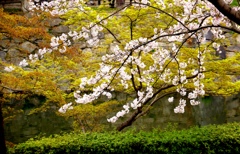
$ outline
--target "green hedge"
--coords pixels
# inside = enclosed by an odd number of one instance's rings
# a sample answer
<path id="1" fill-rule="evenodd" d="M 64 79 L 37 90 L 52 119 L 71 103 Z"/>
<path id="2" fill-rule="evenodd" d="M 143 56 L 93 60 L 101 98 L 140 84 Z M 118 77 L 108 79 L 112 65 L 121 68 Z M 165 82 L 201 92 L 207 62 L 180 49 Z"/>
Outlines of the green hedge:
<path id="1" fill-rule="evenodd" d="M 74 133 L 62 135 L 55 135 L 54 137 L 44 138 L 37 140 L 31 140 L 17 145 L 13 148 L 9 150 L 9 154 L 15 153 L 18 154 L 73 154 L 77 153 L 82 154 L 106 154 L 110 153 L 119 154 L 152 154 L 157 153 L 178 154 L 195 154 L 224 153 L 222 154 L 231 153 L 240 153 L 240 123 L 230 123 L 232 124 L 207 126 L 200 128 L 193 128 L 186 130 L 166 132 L 159 131 L 145 132 L 139 132 L 135 133 L 132 131 L 121 133 L 117 132 L 107 133 L 92 133 L 80 134 Z"/>

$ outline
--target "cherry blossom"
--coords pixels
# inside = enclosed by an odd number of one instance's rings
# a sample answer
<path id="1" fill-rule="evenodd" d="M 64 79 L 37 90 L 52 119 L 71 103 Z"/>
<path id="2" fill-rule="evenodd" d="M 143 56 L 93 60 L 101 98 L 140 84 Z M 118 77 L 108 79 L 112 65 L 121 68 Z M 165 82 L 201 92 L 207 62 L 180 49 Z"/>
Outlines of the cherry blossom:
<path id="1" fill-rule="evenodd" d="M 27 59 L 23 59 L 19 64 L 20 67 L 26 67 L 28 64 L 29 63 L 25 60 Z"/>
<path id="2" fill-rule="evenodd" d="M 63 105 L 59 110 L 59 112 L 64 113 L 68 110 L 71 109 L 72 109 L 74 108 L 70 105 L 72 105 L 71 101 L 70 103 Z"/>
<path id="3" fill-rule="evenodd" d="M 8 72 L 11 72 L 16 69 L 12 66 L 8 66 L 3 69 Z"/>
<path id="4" fill-rule="evenodd" d="M 174 97 L 169 97 L 168 100 L 169 102 L 173 102 L 174 101 Z"/>

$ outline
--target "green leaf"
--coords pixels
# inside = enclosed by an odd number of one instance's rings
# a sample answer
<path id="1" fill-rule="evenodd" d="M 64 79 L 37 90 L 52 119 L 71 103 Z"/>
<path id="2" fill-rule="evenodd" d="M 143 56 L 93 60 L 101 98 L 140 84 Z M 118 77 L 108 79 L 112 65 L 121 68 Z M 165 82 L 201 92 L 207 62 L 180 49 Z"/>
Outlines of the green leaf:
<path id="1" fill-rule="evenodd" d="M 239 6 L 239 2 L 238 1 L 240 0 L 233 0 L 233 1 L 230 6 L 234 7 L 235 6 Z"/>

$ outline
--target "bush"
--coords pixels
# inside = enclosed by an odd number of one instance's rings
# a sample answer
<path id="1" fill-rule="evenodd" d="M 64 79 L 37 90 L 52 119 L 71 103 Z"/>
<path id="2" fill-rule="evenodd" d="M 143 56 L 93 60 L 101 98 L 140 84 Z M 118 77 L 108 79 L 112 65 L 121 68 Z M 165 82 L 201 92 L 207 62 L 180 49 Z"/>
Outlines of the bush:
<path id="1" fill-rule="evenodd" d="M 15 153 L 32 154 L 59 154 L 57 153 L 73 154 L 77 153 L 82 154 L 88 153 L 99 154 L 106 154 L 110 153 L 119 154 L 131 154 L 152 153 L 183 154 L 194 153 L 198 154 L 221 153 L 240 153 L 240 123 L 230 123 L 232 124 L 206 126 L 201 128 L 196 127 L 186 130 L 166 132 L 157 131 L 147 132 L 135 132 L 131 131 L 125 132 L 91 133 L 81 134 L 73 133 L 62 135 L 57 135 L 47 138 L 45 137 L 39 140 L 30 140 L 24 143 L 19 144 L 9 150 L 9 154 Z"/>

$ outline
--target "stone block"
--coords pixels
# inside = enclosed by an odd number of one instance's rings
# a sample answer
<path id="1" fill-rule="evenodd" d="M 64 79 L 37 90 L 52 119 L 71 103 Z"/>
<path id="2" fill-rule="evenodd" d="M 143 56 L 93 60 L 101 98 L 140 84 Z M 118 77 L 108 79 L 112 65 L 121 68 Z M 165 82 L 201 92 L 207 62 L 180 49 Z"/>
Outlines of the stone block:
<path id="1" fill-rule="evenodd" d="M 228 109 L 234 109 L 239 107 L 240 105 L 240 103 L 238 99 L 237 99 L 235 100 L 234 100 L 230 102 L 229 102 L 226 104 Z"/>
<path id="2" fill-rule="evenodd" d="M 59 24 L 63 21 L 61 19 L 57 18 L 52 18 L 54 19 L 49 20 L 51 19 L 48 20 L 49 26 L 53 27 L 56 26 L 61 25 Z"/>
<path id="3" fill-rule="evenodd" d="M 170 109 L 169 106 L 165 106 L 163 109 L 163 115 L 166 116 L 173 114 L 173 110 Z"/>
<path id="4" fill-rule="evenodd" d="M 232 109 L 233 110 L 228 110 L 227 113 L 227 117 L 234 117 L 236 114 L 236 110 Z"/>
<path id="5" fill-rule="evenodd" d="M 7 48 L 8 48 L 10 44 L 10 40 L 3 39 L 5 40 L 0 40 L 0 46 L 6 49 Z"/>
<path id="6" fill-rule="evenodd" d="M 68 33 L 69 32 L 69 28 L 67 26 L 61 25 L 56 27 L 55 26 L 52 30 L 52 33 L 59 33 L 57 34 Z"/>
<path id="7" fill-rule="evenodd" d="M 30 42 L 26 41 L 27 42 L 22 42 L 24 43 L 20 44 L 20 48 L 24 49 L 23 50 L 28 52 L 31 53 L 38 48 L 37 47 L 37 46 Z"/>
<path id="8" fill-rule="evenodd" d="M 19 38 L 13 38 L 14 43 L 18 44 L 24 41 L 22 40 L 24 39 Z"/>
<path id="9" fill-rule="evenodd" d="M 5 53 L 7 52 L 1 51 L 0 52 L 0 58 L 3 62 L 5 59 L 7 54 Z"/>
<path id="10" fill-rule="evenodd" d="M 118 101 L 125 101 L 127 98 L 127 94 L 123 93 L 119 93 L 116 97 Z"/>
<path id="11" fill-rule="evenodd" d="M 7 53 L 7 57 L 9 58 L 18 57 L 20 55 L 20 51 L 14 48 L 10 48 Z"/>
<path id="12" fill-rule="evenodd" d="M 161 117 L 157 119 L 155 123 L 158 124 L 163 124 L 167 122 L 168 121 L 165 117 Z"/>
<path id="13" fill-rule="evenodd" d="M 37 128 L 38 127 L 29 127 L 29 128 L 23 131 L 22 134 L 28 136 L 34 136 L 38 134 L 39 134 L 39 132 Z"/>
<path id="14" fill-rule="evenodd" d="M 87 47 L 87 43 L 84 41 L 81 41 L 77 42 L 73 45 L 76 46 L 78 48 L 82 49 L 86 49 Z"/>
<path id="15" fill-rule="evenodd" d="M 227 123 L 234 122 L 240 122 L 240 116 L 236 116 L 236 117 L 227 118 Z"/>
<path id="16" fill-rule="evenodd" d="M 240 46 L 238 45 L 234 45 L 230 46 L 226 48 L 228 50 L 226 51 L 235 52 L 239 52 L 240 50 Z"/>
<path id="17" fill-rule="evenodd" d="M 143 120 L 143 124 L 153 124 L 154 122 L 154 118 L 146 118 Z"/>
<path id="18" fill-rule="evenodd" d="M 236 55 L 235 52 L 227 52 L 226 54 L 227 58 L 230 58 L 235 56 Z"/>
<path id="19" fill-rule="evenodd" d="M 239 34 L 236 38 L 236 40 L 238 43 L 239 45 L 240 41 L 240 36 Z"/>
<path id="20" fill-rule="evenodd" d="M 238 109 L 236 111 L 236 115 L 239 115 L 240 117 L 240 107 L 238 107 Z"/>
<path id="21" fill-rule="evenodd" d="M 5 59 L 10 63 L 11 63 L 15 65 L 19 65 L 19 63 L 24 59 L 22 58 L 16 57 L 12 57 L 9 59 Z"/>

